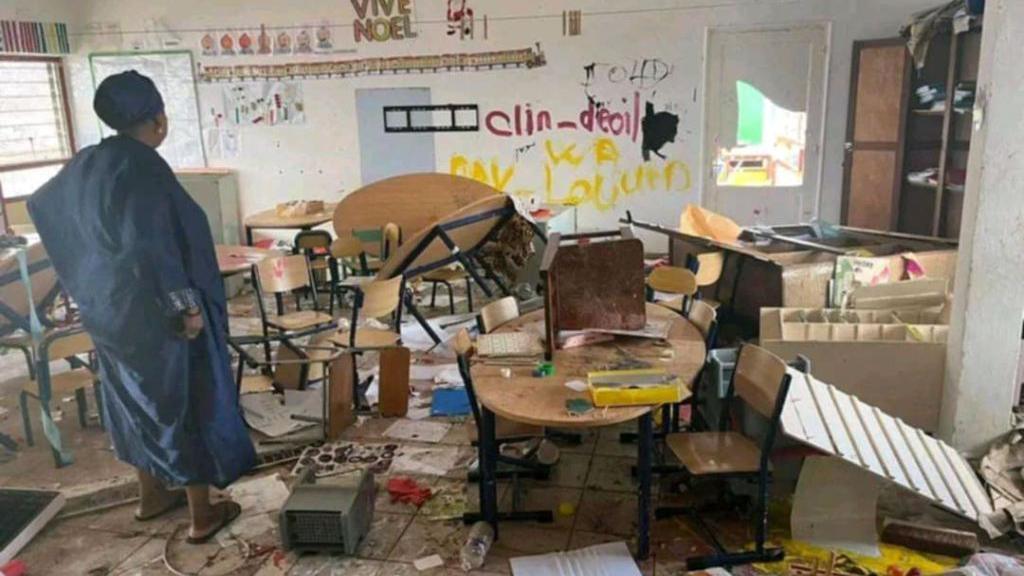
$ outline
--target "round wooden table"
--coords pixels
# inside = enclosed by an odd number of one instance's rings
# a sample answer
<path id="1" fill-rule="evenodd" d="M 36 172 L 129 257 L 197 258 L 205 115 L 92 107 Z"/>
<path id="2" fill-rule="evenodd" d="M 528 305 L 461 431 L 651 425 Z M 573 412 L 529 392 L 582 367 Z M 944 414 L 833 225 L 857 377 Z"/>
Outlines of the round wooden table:
<path id="1" fill-rule="evenodd" d="M 639 430 L 637 474 L 639 479 L 639 519 L 638 556 L 645 559 L 649 550 L 649 517 L 653 429 L 652 406 L 595 408 L 584 415 L 570 415 L 565 404 L 570 399 L 590 399 L 589 392 L 578 392 L 567 387 L 566 382 L 574 380 L 586 382 L 588 372 L 604 369 L 615 369 L 626 361 L 640 361 L 675 374 L 685 383 L 691 383 L 705 362 L 706 350 L 703 336 L 694 325 L 674 311 L 649 303 L 646 310 L 648 320 L 671 322 L 667 341 L 618 337 L 612 341 L 575 348 L 554 351 L 555 375 L 538 379 L 532 376 L 533 366 L 509 366 L 489 365 L 479 358 L 472 366 L 471 371 L 474 390 L 481 405 L 482 432 L 479 444 L 481 479 L 481 516 L 497 528 L 496 457 L 497 451 L 494 430 L 494 415 L 523 423 L 556 428 L 602 427 L 639 419 Z M 499 328 L 496 332 L 521 331 L 538 322 L 543 326 L 544 310 L 539 310 L 523 316 Z M 512 375 L 508 379 L 501 375 L 502 368 L 510 368 Z"/>
<path id="2" fill-rule="evenodd" d="M 323 211 L 317 213 L 292 216 L 282 216 L 277 213 L 276 207 L 247 216 L 244 220 L 246 239 L 248 245 L 253 245 L 253 229 L 283 229 L 308 230 L 331 221 L 336 207 L 338 203 L 325 203 Z"/>

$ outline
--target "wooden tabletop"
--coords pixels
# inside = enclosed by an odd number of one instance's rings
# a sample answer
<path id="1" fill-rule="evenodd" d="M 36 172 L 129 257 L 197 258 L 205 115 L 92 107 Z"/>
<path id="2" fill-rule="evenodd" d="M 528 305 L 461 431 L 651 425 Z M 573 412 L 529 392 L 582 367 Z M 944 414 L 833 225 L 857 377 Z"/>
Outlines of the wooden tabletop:
<path id="1" fill-rule="evenodd" d="M 651 406 L 596 408 L 583 415 L 573 416 L 566 411 L 566 400 L 577 398 L 591 399 L 588 391 L 577 392 L 564 385 L 569 380 L 586 381 L 587 373 L 607 367 L 627 357 L 649 363 L 652 368 L 661 368 L 679 376 L 684 383 L 691 383 L 705 361 L 706 351 L 702 335 L 690 322 L 672 311 L 660 306 L 647 304 L 647 318 L 668 320 L 672 322 L 667 343 L 637 338 L 617 338 L 613 341 L 565 350 L 556 350 L 554 358 L 555 376 L 535 379 L 531 374 L 533 366 L 511 366 L 512 376 L 508 379 L 501 375 L 501 366 L 488 365 L 478 358 L 472 366 L 473 383 L 479 401 L 497 415 L 522 423 L 563 428 L 607 426 L 636 419 L 651 410 Z M 543 321 L 543 310 L 538 310 L 502 326 L 497 332 L 521 330 L 524 326 Z"/>
<path id="2" fill-rule="evenodd" d="M 252 265 L 268 257 L 281 255 L 280 251 L 237 245 L 215 245 L 219 270 L 222 277 L 247 272 L 251 269 Z"/>
<path id="3" fill-rule="evenodd" d="M 247 216 L 244 221 L 245 226 L 251 228 L 276 229 L 294 229 L 314 227 L 331 221 L 337 203 L 325 203 L 323 211 L 317 213 L 293 216 L 281 216 L 277 214 L 276 207 Z"/>

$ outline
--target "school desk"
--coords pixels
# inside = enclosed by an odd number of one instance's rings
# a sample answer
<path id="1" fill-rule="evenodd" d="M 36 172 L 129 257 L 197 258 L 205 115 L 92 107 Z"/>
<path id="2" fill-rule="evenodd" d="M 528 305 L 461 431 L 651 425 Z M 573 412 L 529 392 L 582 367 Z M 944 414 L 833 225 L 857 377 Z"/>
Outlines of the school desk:
<path id="1" fill-rule="evenodd" d="M 253 229 L 280 229 L 308 230 L 331 221 L 336 207 L 336 203 L 325 203 L 322 211 L 317 213 L 293 216 L 282 216 L 277 213 L 276 207 L 247 216 L 244 221 L 247 245 L 253 245 Z"/>
<path id="2" fill-rule="evenodd" d="M 628 358 L 645 362 L 679 376 L 682 382 L 691 382 L 703 364 L 706 353 L 703 337 L 695 326 L 678 314 L 661 306 L 647 304 L 647 319 L 671 321 L 667 344 L 649 339 L 627 338 L 576 348 L 555 350 L 553 360 L 555 371 L 553 376 L 538 378 L 532 376 L 533 366 L 510 366 L 491 365 L 477 357 L 471 369 L 474 386 L 481 408 L 483 434 L 479 440 L 481 482 L 480 487 L 480 508 L 482 517 L 496 528 L 499 518 L 497 510 L 495 415 L 517 422 L 552 428 L 592 428 L 608 426 L 639 419 L 638 466 L 638 558 L 648 557 L 649 547 L 653 437 L 653 406 L 595 408 L 583 415 L 570 415 L 566 408 L 566 400 L 589 397 L 589 391 L 577 392 L 565 385 L 568 380 L 586 381 L 588 372 L 610 367 Z M 496 332 L 521 330 L 528 326 L 543 333 L 543 309 L 525 315 L 499 328 Z M 502 375 L 502 368 L 510 368 L 511 376 L 507 378 Z"/>
<path id="3" fill-rule="evenodd" d="M 249 272 L 253 265 L 268 257 L 284 255 L 279 251 L 267 249 L 263 249 L 250 246 L 230 245 L 215 245 L 216 253 L 219 271 L 222 277 L 226 277 Z"/>

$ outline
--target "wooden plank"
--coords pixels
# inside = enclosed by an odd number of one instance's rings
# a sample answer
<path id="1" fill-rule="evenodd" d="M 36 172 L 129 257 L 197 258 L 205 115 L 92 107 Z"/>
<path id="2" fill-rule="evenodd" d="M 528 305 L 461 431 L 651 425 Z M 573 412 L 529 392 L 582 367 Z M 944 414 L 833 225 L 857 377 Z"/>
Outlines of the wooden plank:
<path id="1" fill-rule="evenodd" d="M 905 486 L 911 490 L 929 499 L 935 499 L 936 495 L 929 486 L 923 472 L 915 459 L 912 451 L 899 429 L 899 425 L 895 419 L 877 408 L 873 409 L 875 417 L 880 423 L 885 436 L 895 455 L 899 461 L 909 482 Z"/>
<path id="2" fill-rule="evenodd" d="M 829 391 L 829 386 L 818 381 L 812 377 L 807 379 L 809 389 L 835 448 L 835 454 L 857 465 L 863 465 L 852 442 L 843 425 L 841 417 Z"/>
<path id="3" fill-rule="evenodd" d="M 979 516 L 990 514 L 993 510 L 992 504 L 979 479 L 963 457 L 947 444 L 941 442 L 942 449 L 960 481 L 965 488 Z"/>
<path id="4" fill-rule="evenodd" d="M 885 477 L 896 483 L 906 487 L 910 486 L 910 482 L 906 475 L 887 438 L 880 422 L 871 407 L 853 397 L 854 406 L 861 423 L 868 432 L 868 438 L 885 470 Z"/>
<path id="5" fill-rule="evenodd" d="M 918 430 L 913 428 L 898 420 L 897 423 L 901 433 L 909 446 L 915 460 L 922 471 L 933 493 L 937 495 L 936 502 L 954 512 L 960 512 L 958 505 L 946 486 L 943 478 L 918 437 Z"/>
<path id="6" fill-rule="evenodd" d="M 967 493 L 947 459 L 941 447 L 941 443 L 918 430 L 918 436 L 941 475 L 963 514 L 971 518 L 977 518 L 977 513 Z"/>
<path id="7" fill-rule="evenodd" d="M 844 426 L 853 443 L 859 457 L 866 469 L 873 473 L 882 477 L 886 477 L 886 471 L 882 464 L 869 439 L 870 432 L 864 428 L 854 406 L 851 396 L 840 391 L 831 385 L 829 389 L 838 410 Z"/>
<path id="8" fill-rule="evenodd" d="M 783 412 L 782 419 L 783 430 L 787 435 L 829 454 L 835 454 L 836 450 L 833 444 L 812 397 L 806 381 L 807 375 L 793 369 L 788 369 L 792 379 Z"/>

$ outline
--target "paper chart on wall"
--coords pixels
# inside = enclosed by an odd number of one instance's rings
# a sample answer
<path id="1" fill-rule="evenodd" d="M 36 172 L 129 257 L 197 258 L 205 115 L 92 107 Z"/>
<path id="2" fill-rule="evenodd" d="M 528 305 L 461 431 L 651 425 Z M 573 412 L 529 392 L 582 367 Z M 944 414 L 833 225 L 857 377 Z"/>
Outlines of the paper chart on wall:
<path id="1" fill-rule="evenodd" d="M 230 124 L 241 126 L 270 126 L 282 124 L 305 124 L 304 102 L 301 83 L 278 81 L 274 82 L 236 84 L 224 87 L 223 92 L 225 116 Z"/>

